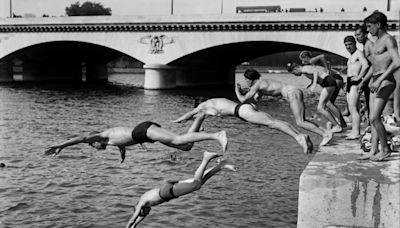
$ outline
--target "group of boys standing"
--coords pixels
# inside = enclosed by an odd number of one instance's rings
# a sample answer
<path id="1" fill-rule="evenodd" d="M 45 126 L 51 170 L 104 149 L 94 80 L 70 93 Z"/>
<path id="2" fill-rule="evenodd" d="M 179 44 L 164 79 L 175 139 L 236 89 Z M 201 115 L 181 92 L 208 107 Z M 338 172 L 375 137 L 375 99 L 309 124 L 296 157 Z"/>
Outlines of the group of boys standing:
<path id="1" fill-rule="evenodd" d="M 347 74 L 346 93 L 348 110 L 351 116 L 352 128 L 351 132 L 347 135 L 346 139 L 356 139 L 360 137 L 360 111 L 359 107 L 360 99 L 360 92 L 364 91 L 370 126 L 371 126 L 371 150 L 366 154 L 358 158 L 364 160 L 383 161 L 392 154 L 387 141 L 387 133 L 382 121 L 382 114 L 390 97 L 393 96 L 394 116 L 394 125 L 400 128 L 400 59 L 396 39 L 387 32 L 387 19 L 386 15 L 379 11 L 375 11 L 364 19 L 364 24 L 357 28 L 355 32 L 355 36 L 346 36 L 343 43 L 350 54 L 347 64 Z M 341 84 L 343 84 L 343 79 L 337 72 L 328 69 L 328 66 L 306 65 L 288 64 L 288 71 L 298 76 L 303 75 L 313 80 L 312 87 L 316 84 L 320 84 L 323 89 L 319 102 L 318 109 L 328 120 L 334 124 L 334 128 L 339 129 L 345 125 L 342 115 L 332 108 L 330 103 L 333 103 Z M 356 40 L 362 45 L 363 51 L 356 48 Z M 368 37 L 368 32 L 371 37 Z"/>

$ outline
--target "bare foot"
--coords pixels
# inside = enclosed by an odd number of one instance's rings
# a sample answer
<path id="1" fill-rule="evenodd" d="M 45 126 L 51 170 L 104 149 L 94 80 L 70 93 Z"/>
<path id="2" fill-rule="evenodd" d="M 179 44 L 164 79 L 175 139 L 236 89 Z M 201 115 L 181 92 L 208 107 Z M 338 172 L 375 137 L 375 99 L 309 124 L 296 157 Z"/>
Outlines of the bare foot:
<path id="1" fill-rule="evenodd" d="M 370 151 L 370 152 L 357 158 L 357 160 L 368 160 L 376 153 L 374 151 Z"/>
<path id="2" fill-rule="evenodd" d="M 232 171 L 237 172 L 238 170 L 234 165 L 228 164 L 226 160 L 224 160 L 222 159 L 217 162 L 220 164 L 222 169 L 226 169 Z"/>
<path id="3" fill-rule="evenodd" d="M 347 140 L 355 140 L 359 138 L 361 136 L 358 134 L 350 134 L 344 139 Z"/>
<path id="4" fill-rule="evenodd" d="M 322 141 L 320 142 L 319 146 L 324 146 L 328 144 L 333 137 L 333 132 L 331 130 L 327 130 L 324 136 L 323 137 Z"/>
<path id="5" fill-rule="evenodd" d="M 205 151 L 203 154 L 203 158 L 207 160 L 211 160 L 218 157 L 222 156 L 222 155 L 217 153 Z"/>
<path id="6" fill-rule="evenodd" d="M 370 157 L 370 160 L 373 161 L 378 162 L 385 161 L 386 158 L 390 157 L 391 153 L 392 152 L 381 152 L 375 155 Z"/>
<path id="7" fill-rule="evenodd" d="M 343 128 L 341 126 L 337 125 L 335 126 L 333 126 L 331 130 L 333 133 L 338 133 L 342 132 Z"/>
<path id="8" fill-rule="evenodd" d="M 303 153 L 306 154 L 310 153 L 310 150 L 308 142 L 309 140 L 307 138 L 308 136 L 304 134 L 300 134 L 300 135 L 296 137 L 297 142 L 303 147 Z M 312 149 L 311 150 L 312 152 Z"/>
<path id="9" fill-rule="evenodd" d="M 228 140 L 226 135 L 226 131 L 223 130 L 223 131 L 218 132 L 217 135 L 218 140 L 220 143 L 222 147 L 224 153 L 225 152 L 226 152 L 228 144 Z"/>
<path id="10" fill-rule="evenodd" d="M 174 123 L 183 123 L 187 121 L 180 118 L 177 119 L 172 121 Z"/>

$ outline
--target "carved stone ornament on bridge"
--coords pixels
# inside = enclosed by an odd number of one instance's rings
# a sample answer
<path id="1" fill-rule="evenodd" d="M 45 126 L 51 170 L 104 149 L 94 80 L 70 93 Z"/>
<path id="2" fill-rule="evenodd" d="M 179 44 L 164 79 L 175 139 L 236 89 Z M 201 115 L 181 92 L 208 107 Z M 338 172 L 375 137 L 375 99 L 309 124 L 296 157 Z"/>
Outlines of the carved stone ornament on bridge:
<path id="1" fill-rule="evenodd" d="M 164 52 L 163 48 L 164 46 L 165 45 L 174 43 L 174 41 L 173 37 L 171 37 L 164 35 L 146 35 L 148 36 L 141 37 L 139 41 L 140 43 L 144 44 L 148 44 L 150 45 L 149 49 L 149 53 L 152 54 L 163 54 Z"/>

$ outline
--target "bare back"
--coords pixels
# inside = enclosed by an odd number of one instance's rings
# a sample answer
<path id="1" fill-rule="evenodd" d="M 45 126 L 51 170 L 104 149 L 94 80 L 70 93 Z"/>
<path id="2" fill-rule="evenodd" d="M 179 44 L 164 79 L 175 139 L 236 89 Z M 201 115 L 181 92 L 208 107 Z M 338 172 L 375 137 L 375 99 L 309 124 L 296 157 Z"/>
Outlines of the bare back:
<path id="1" fill-rule="evenodd" d="M 276 80 L 270 79 L 261 79 L 258 86 L 258 90 L 262 95 L 271 96 L 278 97 L 276 96 L 281 96 L 288 101 L 290 101 L 289 94 L 292 91 L 297 90 L 301 90 L 295 86 L 284 83 Z"/>
<path id="2" fill-rule="evenodd" d="M 308 78 L 312 80 L 313 80 L 313 76 L 315 72 L 318 76 L 318 82 L 319 82 L 327 76 L 329 75 L 329 70 L 321 66 L 310 65 L 306 65 L 301 67 L 301 72 Z"/>
<path id="3" fill-rule="evenodd" d="M 261 79 L 258 83 L 258 93 L 259 91 L 262 95 L 271 96 L 282 96 L 282 89 L 287 85 L 281 82 L 275 80 L 269 79 Z"/>
<path id="4" fill-rule="evenodd" d="M 237 103 L 234 102 L 225 98 L 214 98 L 206 101 L 202 103 L 198 106 L 198 109 L 202 111 L 207 115 L 215 116 L 232 115 L 234 114 L 234 110 L 237 104 Z"/>
<path id="5" fill-rule="evenodd" d="M 107 144 L 111 145 L 120 146 L 127 146 L 137 144 L 132 138 L 132 132 L 133 128 L 123 127 L 115 127 L 106 130 L 99 135 L 104 139 L 108 139 Z"/>

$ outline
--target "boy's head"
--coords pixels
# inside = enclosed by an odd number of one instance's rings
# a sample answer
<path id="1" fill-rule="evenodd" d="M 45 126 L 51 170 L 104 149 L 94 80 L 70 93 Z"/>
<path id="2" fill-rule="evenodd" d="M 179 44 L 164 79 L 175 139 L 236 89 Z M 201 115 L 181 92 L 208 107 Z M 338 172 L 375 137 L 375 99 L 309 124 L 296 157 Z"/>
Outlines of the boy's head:
<path id="1" fill-rule="evenodd" d="M 299 54 L 299 59 L 303 61 L 309 60 L 312 56 L 310 51 L 305 50 L 303 51 Z"/>
<path id="2" fill-rule="evenodd" d="M 386 15 L 379 11 L 374 11 L 373 13 L 366 18 L 364 20 L 365 25 L 366 24 L 368 31 L 372 36 L 376 36 L 378 33 L 379 29 L 386 30 L 387 24 L 387 19 Z"/>
<path id="3" fill-rule="evenodd" d="M 299 68 L 302 66 L 294 62 L 291 63 L 288 63 L 286 67 L 288 72 L 293 74 L 297 76 L 301 76 L 302 73 L 301 73 Z"/>
<path id="4" fill-rule="evenodd" d="M 368 32 L 367 28 L 365 24 L 360 25 L 362 26 L 357 27 L 354 34 L 357 41 L 358 42 L 362 44 L 366 44 L 365 43 L 368 37 Z"/>
<path id="5" fill-rule="evenodd" d="M 348 52 L 352 54 L 356 51 L 356 41 L 354 37 L 350 35 L 351 36 L 346 36 L 344 39 L 344 44 Z"/>
<path id="6" fill-rule="evenodd" d="M 107 143 L 106 143 L 95 141 L 87 143 L 92 147 L 97 149 L 98 150 L 105 150 L 107 146 Z M 92 132 L 88 135 L 93 135 L 98 134 L 101 132 L 95 131 Z"/>
<path id="7" fill-rule="evenodd" d="M 244 73 L 244 77 L 249 80 L 257 80 L 261 77 L 260 76 L 259 72 L 253 69 L 247 69 Z"/>

